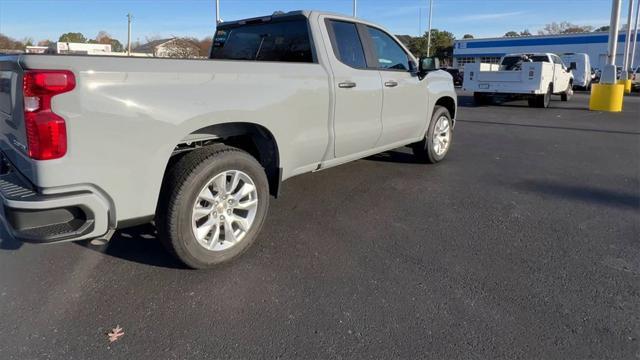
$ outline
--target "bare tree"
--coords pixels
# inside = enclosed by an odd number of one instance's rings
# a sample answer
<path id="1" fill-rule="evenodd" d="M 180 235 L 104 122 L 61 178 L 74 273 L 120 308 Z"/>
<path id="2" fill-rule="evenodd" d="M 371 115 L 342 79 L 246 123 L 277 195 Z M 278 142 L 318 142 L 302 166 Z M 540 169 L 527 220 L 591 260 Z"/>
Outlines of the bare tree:
<path id="1" fill-rule="evenodd" d="M 565 21 L 559 23 L 553 22 L 544 26 L 543 30 L 538 31 L 538 35 L 542 35 L 563 34 L 570 33 L 589 32 L 593 30 L 593 26 L 585 25 L 584 26 L 575 24 Z"/>

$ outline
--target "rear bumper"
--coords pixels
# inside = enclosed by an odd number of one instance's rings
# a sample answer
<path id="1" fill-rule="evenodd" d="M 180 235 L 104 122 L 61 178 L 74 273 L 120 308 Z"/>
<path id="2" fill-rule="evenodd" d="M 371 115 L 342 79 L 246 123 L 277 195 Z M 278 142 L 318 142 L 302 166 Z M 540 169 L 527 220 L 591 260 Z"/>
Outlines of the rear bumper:
<path id="1" fill-rule="evenodd" d="M 98 194 L 90 191 L 76 191 L 52 195 L 44 195 L 35 190 L 33 186 L 18 173 L 5 163 L 0 170 L 0 218 L 11 235 L 20 241 L 38 243 L 47 243 L 95 238 L 105 234 L 108 229 L 108 206 Z"/>

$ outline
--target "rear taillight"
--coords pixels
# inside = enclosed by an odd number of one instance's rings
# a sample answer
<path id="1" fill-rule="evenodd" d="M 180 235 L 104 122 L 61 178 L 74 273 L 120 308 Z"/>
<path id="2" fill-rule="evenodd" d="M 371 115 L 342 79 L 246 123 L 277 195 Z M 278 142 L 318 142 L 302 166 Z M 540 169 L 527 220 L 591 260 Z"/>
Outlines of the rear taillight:
<path id="1" fill-rule="evenodd" d="M 52 97 L 75 89 L 75 78 L 72 72 L 61 70 L 30 70 L 24 72 L 23 81 L 24 109 L 24 116 L 26 131 L 29 157 L 38 160 L 47 160 L 59 158 L 66 154 L 67 146 L 67 139 L 65 122 L 63 118 L 52 112 L 51 105 Z"/>

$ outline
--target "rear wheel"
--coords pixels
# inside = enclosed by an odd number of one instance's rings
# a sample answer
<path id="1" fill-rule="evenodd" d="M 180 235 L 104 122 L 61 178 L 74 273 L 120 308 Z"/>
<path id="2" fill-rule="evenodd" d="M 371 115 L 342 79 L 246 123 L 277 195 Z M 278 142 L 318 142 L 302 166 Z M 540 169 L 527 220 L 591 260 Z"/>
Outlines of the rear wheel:
<path id="1" fill-rule="evenodd" d="M 446 157 L 451 145 L 453 136 L 451 115 L 445 107 L 440 106 L 436 106 L 425 138 L 422 141 L 412 144 L 412 150 L 417 159 L 423 162 L 430 163 L 436 163 L 441 161 Z"/>
<path id="2" fill-rule="evenodd" d="M 551 96 L 553 90 L 552 86 L 554 85 L 550 84 L 548 88 L 546 93 L 541 95 L 536 95 L 535 100 L 535 107 L 542 108 L 548 108 L 550 104 Z"/>
<path id="3" fill-rule="evenodd" d="M 255 240 L 265 219 L 268 207 L 269 194 L 267 178 L 261 165 L 250 155 L 239 149 L 222 145 L 215 145 L 193 151 L 183 156 L 169 169 L 163 184 L 162 196 L 157 213 L 156 224 L 161 240 L 171 253 L 188 266 L 196 269 L 207 268 L 228 261 L 241 255 Z"/>
<path id="4" fill-rule="evenodd" d="M 573 86 L 571 82 L 568 86 L 568 87 L 561 95 L 561 101 L 565 101 L 564 102 L 568 101 L 572 98 L 573 94 Z"/>
<path id="5" fill-rule="evenodd" d="M 474 104 L 477 105 L 484 105 L 490 102 L 488 96 L 482 93 L 480 93 L 474 92 L 473 96 Z"/>

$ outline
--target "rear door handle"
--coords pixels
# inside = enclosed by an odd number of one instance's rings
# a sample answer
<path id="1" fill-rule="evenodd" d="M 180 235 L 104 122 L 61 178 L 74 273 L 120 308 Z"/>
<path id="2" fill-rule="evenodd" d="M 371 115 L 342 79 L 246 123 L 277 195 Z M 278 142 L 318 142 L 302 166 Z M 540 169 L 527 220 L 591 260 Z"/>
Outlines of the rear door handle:
<path id="1" fill-rule="evenodd" d="M 338 84 L 339 88 L 352 88 L 356 87 L 356 83 L 354 82 L 349 81 L 345 81 Z"/>
<path id="2" fill-rule="evenodd" d="M 399 84 L 395 81 L 388 81 L 383 84 L 387 87 L 394 87 L 398 85 Z"/>

